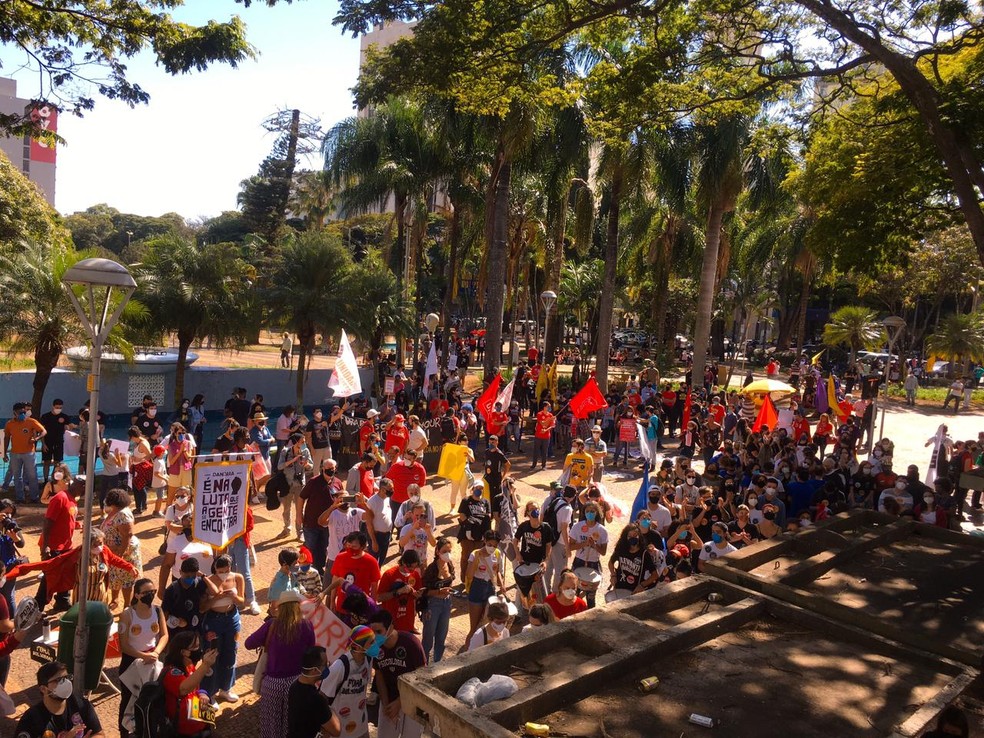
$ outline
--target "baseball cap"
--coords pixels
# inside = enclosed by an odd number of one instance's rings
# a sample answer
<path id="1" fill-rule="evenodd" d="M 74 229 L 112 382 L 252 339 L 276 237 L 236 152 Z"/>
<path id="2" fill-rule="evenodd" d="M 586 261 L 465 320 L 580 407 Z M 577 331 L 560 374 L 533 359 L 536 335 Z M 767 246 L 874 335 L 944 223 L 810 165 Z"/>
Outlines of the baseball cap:
<path id="1" fill-rule="evenodd" d="M 366 415 L 368 419 L 371 419 L 376 417 L 380 414 L 377 410 L 373 409 L 369 409 L 371 410 L 368 410 Z"/>

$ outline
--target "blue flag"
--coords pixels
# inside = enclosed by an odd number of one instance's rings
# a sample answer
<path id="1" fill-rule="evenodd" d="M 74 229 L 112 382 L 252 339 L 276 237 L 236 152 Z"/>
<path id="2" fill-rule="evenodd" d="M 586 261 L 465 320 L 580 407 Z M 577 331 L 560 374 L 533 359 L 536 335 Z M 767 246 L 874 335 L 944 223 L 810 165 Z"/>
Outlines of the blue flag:
<path id="1" fill-rule="evenodd" d="M 644 464 L 641 486 L 632 506 L 630 521 L 635 521 L 639 512 L 647 507 L 648 499 L 648 492 L 650 485 L 649 474 L 650 466 L 647 460 Z"/>

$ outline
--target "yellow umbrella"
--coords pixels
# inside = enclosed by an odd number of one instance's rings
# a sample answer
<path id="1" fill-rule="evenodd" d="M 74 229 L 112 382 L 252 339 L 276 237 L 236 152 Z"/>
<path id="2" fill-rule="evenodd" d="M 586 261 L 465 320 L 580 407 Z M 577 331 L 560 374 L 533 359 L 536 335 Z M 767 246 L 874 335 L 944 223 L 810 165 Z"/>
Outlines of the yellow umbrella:
<path id="1" fill-rule="evenodd" d="M 741 390 L 741 394 L 771 393 L 779 393 L 792 394 L 796 392 L 795 388 L 788 384 L 777 380 L 769 379 L 755 380 Z"/>

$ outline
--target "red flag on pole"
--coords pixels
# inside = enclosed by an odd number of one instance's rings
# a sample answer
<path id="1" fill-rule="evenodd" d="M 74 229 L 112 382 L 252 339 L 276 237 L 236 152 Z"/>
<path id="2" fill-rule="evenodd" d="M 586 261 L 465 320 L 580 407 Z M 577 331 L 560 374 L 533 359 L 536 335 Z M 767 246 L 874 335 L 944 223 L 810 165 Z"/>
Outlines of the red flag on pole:
<path id="1" fill-rule="evenodd" d="M 691 389 L 688 385 L 682 416 L 681 429 L 681 434 L 685 433 L 691 418 L 692 399 L 691 394 Z"/>
<path id="2" fill-rule="evenodd" d="M 580 419 L 587 418 L 590 413 L 608 407 L 608 404 L 601 392 L 595 377 L 591 377 L 570 401 L 569 406 L 575 418 Z"/>
<path id="3" fill-rule="evenodd" d="M 758 432 L 764 427 L 768 427 L 771 431 L 777 427 L 778 417 L 777 411 L 771 399 L 770 395 L 766 394 L 764 398 L 763 404 L 752 428 L 752 432 Z"/>
<path id="4" fill-rule="evenodd" d="M 492 413 L 498 394 L 502 379 L 501 373 L 496 375 L 489 386 L 479 397 L 476 402 L 476 409 L 486 421 L 488 423 Z"/>

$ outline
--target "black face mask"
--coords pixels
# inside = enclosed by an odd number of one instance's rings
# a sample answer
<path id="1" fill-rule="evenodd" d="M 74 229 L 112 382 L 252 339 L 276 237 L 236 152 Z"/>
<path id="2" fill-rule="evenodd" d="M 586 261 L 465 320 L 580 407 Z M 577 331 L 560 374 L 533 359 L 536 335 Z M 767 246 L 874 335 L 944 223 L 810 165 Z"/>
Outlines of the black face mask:
<path id="1" fill-rule="evenodd" d="M 658 503 L 660 499 L 658 495 L 649 495 L 648 500 L 653 503 Z"/>
<path id="2" fill-rule="evenodd" d="M 139 596 L 139 601 L 147 605 L 152 605 L 154 598 L 154 593 L 150 593 Z"/>
<path id="3" fill-rule="evenodd" d="M 763 517 L 767 520 L 771 521 L 775 519 L 777 513 L 770 511 L 768 512 L 763 513 Z"/>

